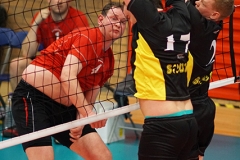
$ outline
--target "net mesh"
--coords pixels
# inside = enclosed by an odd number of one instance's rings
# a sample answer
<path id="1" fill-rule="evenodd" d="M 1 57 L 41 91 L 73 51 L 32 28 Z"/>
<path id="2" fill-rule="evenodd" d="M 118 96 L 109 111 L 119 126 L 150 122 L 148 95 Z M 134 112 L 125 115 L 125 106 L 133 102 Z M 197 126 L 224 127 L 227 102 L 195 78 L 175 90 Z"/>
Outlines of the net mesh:
<path id="1" fill-rule="evenodd" d="M 235 17 L 235 21 L 238 17 L 234 15 L 239 12 L 239 5 L 235 5 L 235 10 L 231 16 L 224 20 L 223 27 L 223 28 L 218 37 L 216 55 L 215 54 L 216 61 L 214 64 L 214 69 L 213 69 L 211 81 L 210 88 L 211 89 L 222 87 L 231 84 L 235 83 L 239 83 L 240 78 L 239 75 L 239 70 L 237 69 L 237 65 L 239 61 L 237 57 L 238 57 L 238 54 L 235 54 L 234 49 L 234 42 L 236 43 L 238 40 L 234 41 L 234 33 L 233 31 L 237 28 L 233 25 L 234 23 L 234 19 Z"/>
<path id="2" fill-rule="evenodd" d="M 116 107 L 116 104 L 113 92 L 119 82 L 122 82 L 126 76 L 129 68 L 128 55 L 130 49 L 128 43 L 130 33 L 130 29 L 127 28 L 122 38 L 116 40 L 112 47 L 114 54 L 115 62 L 114 71 L 114 75 L 110 78 L 105 86 L 101 88 L 100 92 L 97 98 L 96 106 L 99 107 L 94 109 L 99 113 L 95 116 L 86 118 L 59 125 L 18 137 L 8 137 L 0 136 L 0 149 L 8 147 L 56 133 L 81 125 L 83 125 L 103 119 L 105 119 L 119 115 L 128 113 L 139 108 L 136 98 L 131 98 L 130 105 L 120 107 Z M 228 31 L 233 29 L 230 18 L 224 21 L 224 27 L 219 36 L 217 44 L 216 61 L 211 82 L 210 89 L 216 88 L 239 82 L 239 76 L 236 70 L 236 64 L 234 58 L 232 46 L 232 33 Z M 24 31 L 28 31 L 33 17 L 39 10 L 47 7 L 47 3 L 43 0 L 30 0 L 26 1 L 18 0 L 1 0 L 0 5 L 5 8 L 8 14 L 7 28 L 10 28 L 13 32 Z M 1 123 L 0 132 L 2 133 L 5 129 L 4 120 L 7 116 L 11 117 L 11 111 L 7 109 L 11 102 L 9 98 L 11 98 L 9 93 L 13 91 L 9 83 L 9 64 L 11 59 L 21 56 L 21 50 L 19 47 L 12 48 L 8 44 L 1 46 L 0 55 L 4 55 L 8 57 L 1 56 L 1 105 L 5 107 L 0 107 L 1 111 L 0 112 Z M 71 6 L 80 9 L 87 17 L 91 27 L 97 27 L 97 17 L 104 5 L 110 1 L 108 0 L 77 0 L 75 1 L 71 1 Z M 9 122 L 9 126 L 13 126 L 13 121 L 10 117 Z M 104 102 L 111 102 L 109 106 L 104 105 Z M 115 2 L 121 2 L 123 1 L 115 0 Z M 5 34 L 8 31 L 4 31 Z M 11 49 L 8 53 L 10 47 Z"/>

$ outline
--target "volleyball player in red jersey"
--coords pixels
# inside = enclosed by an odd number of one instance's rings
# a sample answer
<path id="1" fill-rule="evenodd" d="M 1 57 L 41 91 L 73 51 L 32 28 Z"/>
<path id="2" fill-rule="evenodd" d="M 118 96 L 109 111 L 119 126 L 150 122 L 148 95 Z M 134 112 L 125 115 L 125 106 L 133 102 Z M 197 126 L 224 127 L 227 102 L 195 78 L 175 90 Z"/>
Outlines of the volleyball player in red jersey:
<path id="1" fill-rule="evenodd" d="M 21 74 L 26 67 L 36 56 L 39 45 L 42 44 L 44 48 L 48 47 L 49 45 L 57 39 L 64 36 L 76 28 L 81 27 L 89 27 L 88 21 L 84 13 L 70 6 L 70 1 L 66 0 L 48 0 L 49 7 L 42 10 L 36 13 L 32 21 L 31 27 L 26 38 L 24 40 L 22 44 L 22 57 L 15 58 L 11 61 L 10 68 L 10 74 L 11 78 L 10 80 L 13 91 L 21 78 Z"/>
<path id="2" fill-rule="evenodd" d="M 93 105 L 99 92 L 101 87 L 113 73 L 114 67 L 114 56 L 110 47 L 116 39 L 121 37 L 126 27 L 126 23 L 127 19 L 123 13 L 123 6 L 118 3 L 112 2 L 104 7 L 101 14 L 98 17 L 98 23 L 99 27 L 93 28 L 88 28 L 76 29 L 53 43 L 39 54 L 24 71 L 22 75 L 22 79 L 16 88 L 13 94 L 13 115 L 20 135 L 22 135 L 78 119 L 95 115 L 93 111 Z M 75 152 L 87 160 L 106 160 L 113 159 L 110 152 L 95 129 L 105 126 L 107 120 L 103 120 L 83 126 L 80 126 L 76 128 L 52 135 L 57 140 L 62 144 Z M 53 149 L 50 136 L 23 143 L 23 147 L 27 155 L 29 160 L 43 159 L 52 160 L 54 159 Z"/>

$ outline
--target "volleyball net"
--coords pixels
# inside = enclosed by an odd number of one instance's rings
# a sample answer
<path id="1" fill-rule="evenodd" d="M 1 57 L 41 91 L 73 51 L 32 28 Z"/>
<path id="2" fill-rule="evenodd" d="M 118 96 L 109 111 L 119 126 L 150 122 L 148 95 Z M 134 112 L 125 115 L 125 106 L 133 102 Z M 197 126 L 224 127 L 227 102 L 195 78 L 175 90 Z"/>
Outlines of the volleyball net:
<path id="1" fill-rule="evenodd" d="M 129 54 L 132 50 L 129 46 L 129 41 L 131 34 L 131 30 L 129 27 L 120 39 L 116 40 L 112 47 L 114 54 L 115 61 L 114 74 L 108 81 L 106 85 L 102 87 L 98 96 L 94 109 L 97 115 L 73 121 L 30 133 L 22 136 L 7 138 L 3 136 L 0 137 L 0 149 L 2 149 L 40 138 L 58 133 L 75 127 L 84 125 L 104 119 L 106 119 L 131 112 L 131 111 L 139 109 L 139 106 L 136 99 L 128 105 L 124 106 L 118 107 L 114 98 L 115 89 L 119 83 L 128 83 L 125 78 L 127 76 L 130 65 L 129 63 Z M 240 58 L 236 58 L 240 53 L 236 56 L 234 49 L 235 48 L 234 41 L 234 12 L 229 19 L 224 20 L 224 29 L 220 32 L 217 43 L 216 60 L 211 80 L 210 89 L 213 89 L 225 86 L 230 84 L 239 83 L 240 76 L 238 68 L 236 67 Z M 16 0 L 12 1 L 6 0 L 0 1 L 0 5 L 7 9 L 8 17 L 8 22 L 6 27 L 15 32 L 22 31 L 28 31 L 30 27 L 31 21 L 36 12 L 43 8 L 45 8 L 48 4 L 42 0 L 30 0 L 26 1 Z M 1 65 L 6 67 L 1 74 L 4 77 L 1 81 L 1 95 L 2 103 L 5 103 L 5 108 L 9 105 L 8 102 L 9 93 L 14 92 L 8 82 L 9 77 L 6 78 L 9 72 L 9 65 L 12 58 L 21 57 L 21 47 L 14 47 L 10 45 L 1 46 L 1 55 L 8 53 L 10 55 L 5 62 L 6 57 L 1 57 Z M 97 26 L 97 16 L 101 11 L 103 6 L 109 2 L 109 0 L 77 0 L 71 2 L 71 6 L 80 9 L 86 16 L 91 27 Z M 6 128 L 4 125 L 4 116 L 11 114 L 11 111 L 5 109 L 2 113 L 0 116 L 2 123 L 0 130 L 1 134 Z M 235 11 L 236 12 L 240 12 L 237 5 Z M 106 107 L 104 102 L 110 102 Z M 114 1 L 122 3 L 123 2 L 119 0 Z M 10 47 L 12 49 L 8 52 Z"/>
<path id="2" fill-rule="evenodd" d="M 238 17 L 233 15 L 237 12 L 239 12 L 240 7 L 239 5 L 235 5 L 235 9 L 232 15 L 226 20 L 224 20 L 223 26 L 223 30 L 220 32 L 217 43 L 216 59 L 216 63 L 214 63 L 214 67 L 211 81 L 209 89 L 211 90 L 212 89 L 217 88 L 236 83 L 239 83 L 240 79 L 240 72 L 238 67 L 237 69 L 237 65 L 239 62 L 239 54 L 237 51 L 235 54 L 234 47 L 238 48 L 234 43 L 234 38 L 240 38 L 235 34 L 234 36 L 234 29 L 236 29 L 236 23 L 234 23 L 234 19 L 235 17 L 235 21 Z"/>

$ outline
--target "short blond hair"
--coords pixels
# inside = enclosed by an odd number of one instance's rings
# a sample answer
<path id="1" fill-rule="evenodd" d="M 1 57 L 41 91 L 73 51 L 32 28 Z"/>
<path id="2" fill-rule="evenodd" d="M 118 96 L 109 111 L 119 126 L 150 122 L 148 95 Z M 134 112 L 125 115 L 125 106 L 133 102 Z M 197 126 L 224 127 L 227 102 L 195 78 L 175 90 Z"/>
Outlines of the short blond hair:
<path id="1" fill-rule="evenodd" d="M 233 13 L 234 9 L 234 0 L 215 0 L 215 6 L 216 12 L 217 10 L 220 14 L 220 15 L 219 19 L 222 20 L 227 17 L 231 15 Z"/>

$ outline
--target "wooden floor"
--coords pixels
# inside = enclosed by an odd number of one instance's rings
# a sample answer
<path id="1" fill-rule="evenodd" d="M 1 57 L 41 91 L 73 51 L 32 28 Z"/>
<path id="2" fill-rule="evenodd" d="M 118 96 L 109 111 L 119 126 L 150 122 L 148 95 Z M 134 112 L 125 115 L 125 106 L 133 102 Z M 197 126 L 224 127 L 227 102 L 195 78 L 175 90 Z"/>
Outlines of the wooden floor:
<path id="1" fill-rule="evenodd" d="M 224 107 L 220 107 L 219 104 L 226 103 L 230 104 L 230 101 L 228 101 L 213 99 L 217 107 L 216 108 L 215 127 L 215 134 L 230 136 L 240 137 L 240 109 L 228 108 Z M 132 120 L 137 124 L 143 124 L 144 118 L 140 110 L 135 110 L 131 112 L 132 116 Z M 135 103 L 136 101 L 136 99 L 134 98 L 130 98 L 130 102 Z M 231 102 L 232 104 L 240 106 L 240 102 L 234 102 L 236 103 Z M 130 123 L 128 119 L 126 122 Z"/>
<path id="2" fill-rule="evenodd" d="M 220 107 L 218 107 L 216 108 L 215 127 L 215 134 L 240 137 L 240 109 L 232 109 Z M 132 120 L 137 124 L 143 124 L 144 118 L 140 110 L 136 110 L 131 112 L 132 116 Z M 126 122 L 130 123 L 130 121 L 128 119 Z"/>

